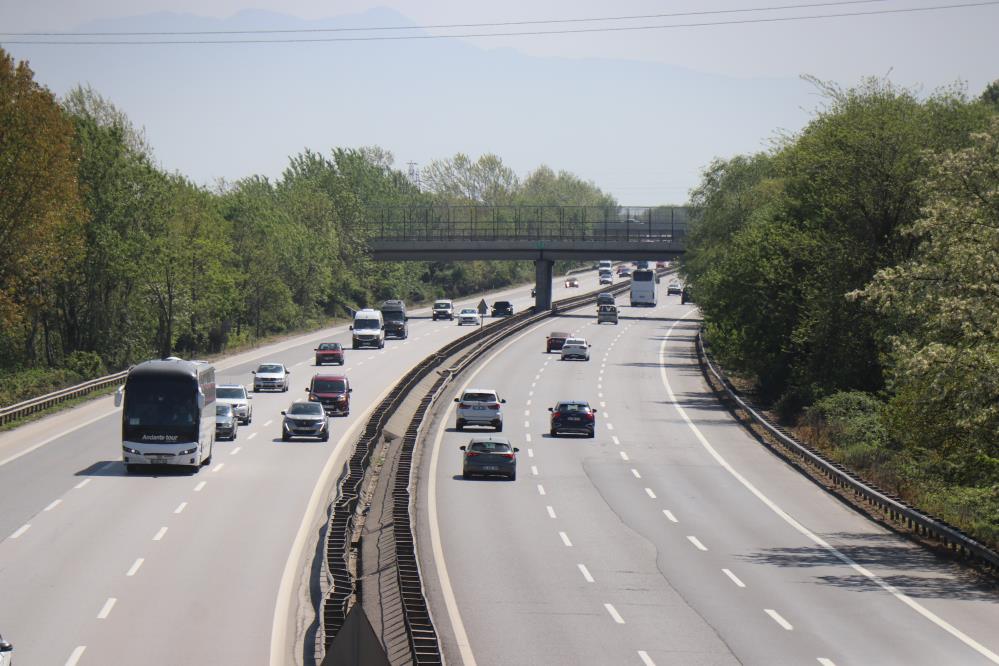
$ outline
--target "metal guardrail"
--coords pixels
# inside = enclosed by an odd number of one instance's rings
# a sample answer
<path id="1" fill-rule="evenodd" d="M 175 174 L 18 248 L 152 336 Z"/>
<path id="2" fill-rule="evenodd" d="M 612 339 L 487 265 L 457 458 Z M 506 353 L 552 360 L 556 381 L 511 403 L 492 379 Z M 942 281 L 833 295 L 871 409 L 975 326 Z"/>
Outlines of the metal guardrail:
<path id="1" fill-rule="evenodd" d="M 399 381 L 372 414 L 338 482 L 338 493 L 328 520 L 325 547 L 325 566 L 329 589 L 321 604 L 322 642 L 328 647 L 342 626 L 357 588 L 349 569 L 351 551 L 360 547 L 350 539 L 354 531 L 358 503 L 365 474 L 373 451 L 391 414 L 421 379 L 463 349 L 474 347 L 441 375 L 423 397 L 404 434 L 396 475 L 392 482 L 394 533 L 398 580 L 405 623 L 413 664 L 443 664 L 438 640 L 423 590 L 410 514 L 410 475 L 413 455 L 424 417 L 449 382 L 471 363 L 501 340 L 559 311 L 580 306 L 593 301 L 600 292 L 620 293 L 629 287 L 629 281 L 601 290 L 557 301 L 552 311 L 534 313 L 529 311 L 492 323 L 454 341 L 423 360 Z"/>
<path id="2" fill-rule="evenodd" d="M 800 442 L 779 426 L 772 424 L 754 408 L 741 398 L 729 381 L 711 360 L 705 348 L 701 333 L 697 333 L 696 340 L 697 352 L 704 368 L 712 374 L 724 389 L 728 396 L 758 424 L 779 441 L 789 451 L 819 471 L 838 487 L 852 491 L 856 497 L 884 512 L 897 522 L 920 534 L 938 539 L 949 549 L 955 550 L 960 554 L 974 559 L 999 571 L 999 554 L 955 527 L 921 512 L 899 498 L 857 478 L 850 470 L 839 464 L 828 460 L 814 449 Z"/>
<path id="3" fill-rule="evenodd" d="M 35 398 L 8 406 L 0 408 L 0 425 L 12 422 L 31 414 L 41 411 L 61 402 L 88 394 L 94 391 L 118 384 L 123 383 L 127 376 L 128 370 L 127 370 L 91 380 Z"/>

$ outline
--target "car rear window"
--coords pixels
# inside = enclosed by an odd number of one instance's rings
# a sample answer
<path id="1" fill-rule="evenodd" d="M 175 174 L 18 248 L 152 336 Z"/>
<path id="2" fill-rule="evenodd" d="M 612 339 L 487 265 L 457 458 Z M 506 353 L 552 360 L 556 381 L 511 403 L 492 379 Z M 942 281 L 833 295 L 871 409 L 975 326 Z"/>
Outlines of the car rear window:
<path id="1" fill-rule="evenodd" d="M 557 406 L 556 411 L 564 413 L 578 413 L 576 412 L 586 413 L 590 409 L 588 405 L 580 403 L 561 403 Z"/>
<path id="2" fill-rule="evenodd" d="M 216 397 L 219 399 L 241 399 L 245 397 L 245 390 L 240 387 L 236 388 L 218 387 L 216 393 Z"/>
<path id="3" fill-rule="evenodd" d="M 564 332 L 553 332 L 549 334 L 549 338 L 556 339 L 564 339 L 568 338 L 569 334 Z"/>
<path id="4" fill-rule="evenodd" d="M 478 392 L 466 392 L 462 398 L 462 402 L 497 402 L 497 398 L 495 394 Z"/>
<path id="5" fill-rule="evenodd" d="M 340 343 L 321 343 L 319 346 L 319 350 L 340 350 L 341 348 Z"/>
<path id="6" fill-rule="evenodd" d="M 504 442 L 483 441 L 473 442 L 466 449 L 477 452 L 487 452 L 492 453 L 509 452 L 511 449 L 510 445 Z"/>

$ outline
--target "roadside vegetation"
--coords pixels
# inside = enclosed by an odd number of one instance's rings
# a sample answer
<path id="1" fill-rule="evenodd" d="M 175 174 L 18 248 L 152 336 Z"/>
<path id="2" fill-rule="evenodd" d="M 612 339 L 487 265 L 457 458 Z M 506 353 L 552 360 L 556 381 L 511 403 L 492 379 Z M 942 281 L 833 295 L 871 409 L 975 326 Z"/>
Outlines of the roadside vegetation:
<path id="1" fill-rule="evenodd" d="M 462 154 L 427 165 L 420 189 L 393 165 L 393 155 L 377 147 L 335 148 L 323 154 L 306 150 L 292 157 L 278 179 L 255 176 L 206 188 L 161 168 L 139 129 L 109 101 L 90 88 L 78 87 L 61 100 L 36 82 L 27 63 L 16 61 L 0 48 L 0 405 L 8 405 L 154 356 L 215 354 L 272 336 L 316 328 L 355 309 L 397 297 L 416 303 L 437 297 L 455 297 L 533 280 L 535 270 L 530 262 L 372 262 L 367 251 L 363 219 L 367 207 L 398 204 L 468 203 L 612 205 L 616 202 L 590 182 L 542 166 L 522 180 L 494 154 L 473 160 Z"/>
<path id="2" fill-rule="evenodd" d="M 705 333 L 714 355 L 731 371 L 754 383 L 756 396 L 808 440 L 875 483 L 959 527 L 993 547 L 999 546 L 999 105 L 999 81 L 974 100 L 957 87 L 924 96 L 874 78 L 848 91 L 815 80 L 828 102 L 799 134 L 783 138 L 771 151 L 714 162 L 692 196 L 698 211 L 683 266 L 705 318 Z"/>

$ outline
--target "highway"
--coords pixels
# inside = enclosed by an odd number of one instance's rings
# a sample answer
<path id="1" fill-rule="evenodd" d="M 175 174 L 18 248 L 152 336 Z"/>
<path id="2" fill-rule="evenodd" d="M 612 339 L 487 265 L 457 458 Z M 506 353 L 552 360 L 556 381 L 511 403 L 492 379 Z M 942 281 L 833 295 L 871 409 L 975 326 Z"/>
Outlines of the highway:
<path id="1" fill-rule="evenodd" d="M 756 442 L 711 395 L 698 369 L 693 339 L 698 311 L 674 296 L 662 298 L 656 309 L 624 307 L 620 325 L 596 325 L 589 308 L 550 319 L 512 339 L 460 379 L 427 431 L 428 451 L 421 466 L 419 545 L 424 582 L 448 663 L 469 665 L 688 664 L 954 665 L 999 663 L 999 596 L 993 588 L 853 511 Z M 452 397 L 464 386 L 497 389 L 504 399 L 504 435 L 519 447 L 517 480 L 462 479 L 459 447 L 474 434 L 455 432 Z M 596 438 L 548 436 L 548 408 L 560 399 L 585 399 L 598 409 Z M 584 336 L 592 343 L 590 362 L 565 361 L 544 352 L 546 332 L 562 329 Z"/>
<path id="2" fill-rule="evenodd" d="M 406 370 L 437 348 L 474 329 L 446 321 L 431 321 L 428 308 L 411 312 L 409 341 L 387 340 L 384 350 L 346 350 L 346 367 L 325 367 L 325 372 L 347 372 L 354 388 L 350 417 L 334 418 L 332 440 L 280 442 L 281 410 L 305 396 L 304 389 L 316 369 L 313 365 L 315 343 L 331 339 L 349 345 L 350 333 L 344 325 L 233 356 L 215 364 L 219 383 L 252 383 L 251 371 L 261 361 L 281 361 L 292 369 L 290 392 L 254 395 L 252 424 L 240 427 L 236 442 L 216 442 L 212 463 L 197 474 L 166 469 L 126 476 L 121 460 L 120 412 L 107 396 L 0 435 L 0 629 L 15 645 L 15 663 L 52 665 L 171 664 L 238 665 L 296 663 L 312 646 L 301 647 L 309 608 L 306 559 L 310 542 L 301 543 L 301 534 L 316 539 L 306 514 L 311 503 L 325 510 L 324 495 L 313 491 L 338 473 L 359 424 L 379 398 Z M 519 311 L 533 304 L 527 286 L 487 295 L 487 303 L 506 297 Z M 580 275 L 580 289 L 566 289 L 558 279 L 553 287 L 557 298 L 597 288 L 595 272 Z M 479 297 L 456 302 L 457 307 L 477 304 Z M 281 639 L 272 654 L 271 635 Z"/>

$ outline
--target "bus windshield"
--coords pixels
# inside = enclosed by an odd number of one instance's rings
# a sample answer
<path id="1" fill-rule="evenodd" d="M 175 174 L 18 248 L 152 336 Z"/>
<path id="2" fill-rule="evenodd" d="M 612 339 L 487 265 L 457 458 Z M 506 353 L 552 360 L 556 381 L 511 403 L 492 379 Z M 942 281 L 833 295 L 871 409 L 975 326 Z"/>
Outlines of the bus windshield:
<path id="1" fill-rule="evenodd" d="M 132 378 L 127 383 L 125 392 L 124 413 L 125 427 L 183 429 L 192 427 L 198 422 L 197 385 L 192 380 L 179 377 L 159 377 L 157 378 Z"/>

